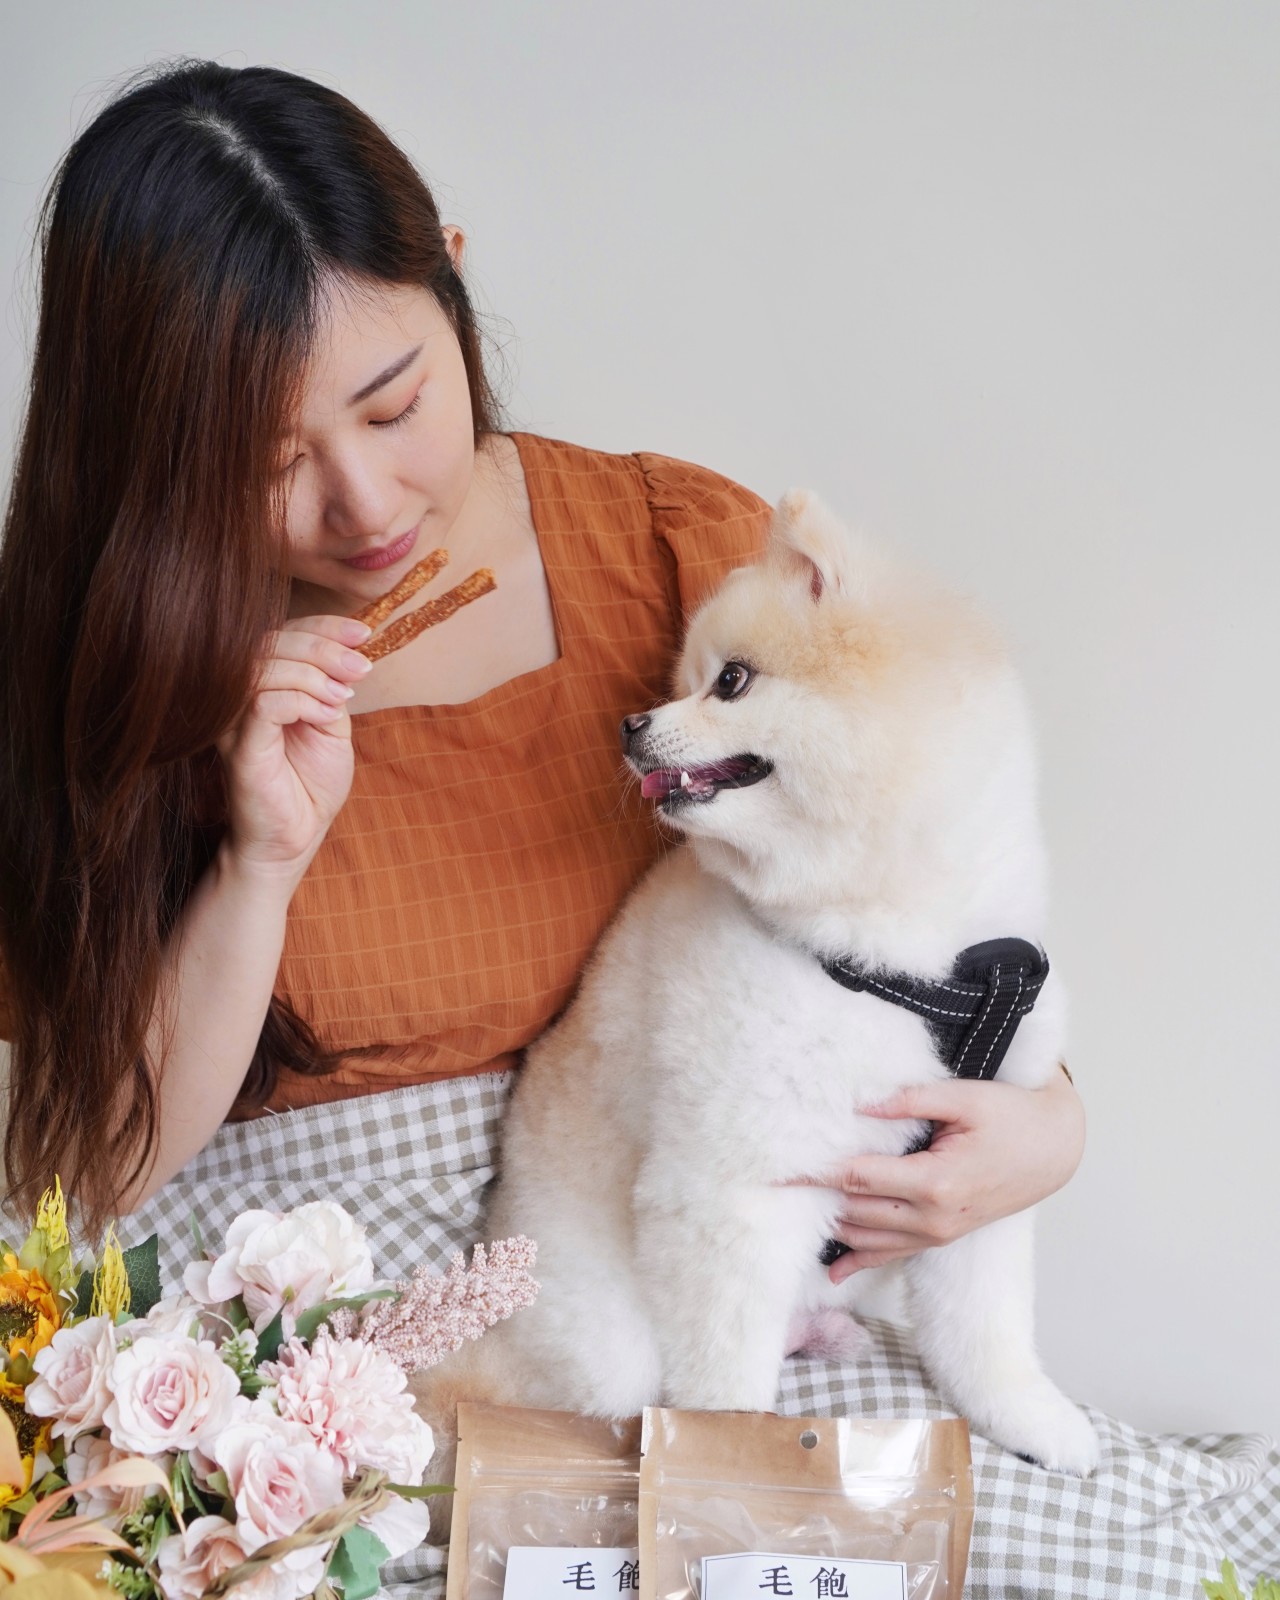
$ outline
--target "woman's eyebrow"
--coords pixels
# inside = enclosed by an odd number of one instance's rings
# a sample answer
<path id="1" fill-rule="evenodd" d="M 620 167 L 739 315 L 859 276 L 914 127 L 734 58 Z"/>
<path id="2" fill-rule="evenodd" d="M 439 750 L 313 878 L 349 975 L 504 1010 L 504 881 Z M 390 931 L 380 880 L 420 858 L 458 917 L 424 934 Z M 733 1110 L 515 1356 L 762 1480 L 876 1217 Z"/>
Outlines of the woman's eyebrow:
<path id="1" fill-rule="evenodd" d="M 392 363 L 370 382 L 353 395 L 348 402 L 349 407 L 360 403 L 396 377 L 408 367 L 422 350 L 424 344 L 420 343 Z"/>

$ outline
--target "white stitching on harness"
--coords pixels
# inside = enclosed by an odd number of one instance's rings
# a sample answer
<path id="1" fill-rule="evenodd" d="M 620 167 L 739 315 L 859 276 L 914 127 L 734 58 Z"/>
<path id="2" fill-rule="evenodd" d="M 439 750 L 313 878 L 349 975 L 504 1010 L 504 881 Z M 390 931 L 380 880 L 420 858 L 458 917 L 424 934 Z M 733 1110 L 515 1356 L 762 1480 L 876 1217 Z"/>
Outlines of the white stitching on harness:
<path id="1" fill-rule="evenodd" d="M 992 1040 L 979 1072 L 980 1077 L 985 1078 L 985 1070 L 992 1053 L 999 1041 L 1003 1036 L 1013 1017 L 1018 1002 L 1021 998 L 1024 982 L 1023 974 L 1019 968 L 1018 975 L 1018 989 L 1014 1001 L 1014 1007 L 1009 1010 L 996 1036 Z"/>
<path id="2" fill-rule="evenodd" d="M 962 1020 L 968 1019 L 973 1013 L 950 1010 L 929 1004 L 912 997 L 910 1003 L 913 1008 L 917 1007 L 941 1016 L 956 1018 Z M 867 976 L 863 976 L 862 981 L 868 986 L 888 995 L 893 995 L 894 991 L 888 987 Z"/>
<path id="3" fill-rule="evenodd" d="M 994 974 L 985 1005 L 981 1009 L 966 1037 L 962 1050 L 950 1070 L 954 1076 L 959 1076 L 966 1057 L 986 1015 L 994 1001 L 995 996 L 998 990 L 1001 973 L 1001 965 L 997 962 L 994 967 Z"/>

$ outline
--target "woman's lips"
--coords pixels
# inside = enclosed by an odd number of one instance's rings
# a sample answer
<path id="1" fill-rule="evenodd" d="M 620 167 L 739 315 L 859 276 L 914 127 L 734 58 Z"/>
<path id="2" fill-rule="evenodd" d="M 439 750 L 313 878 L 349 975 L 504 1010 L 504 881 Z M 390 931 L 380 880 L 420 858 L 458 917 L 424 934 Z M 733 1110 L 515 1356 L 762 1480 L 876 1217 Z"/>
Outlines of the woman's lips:
<path id="1" fill-rule="evenodd" d="M 415 527 L 388 546 L 356 557 L 343 558 L 343 563 L 358 570 L 379 570 L 394 564 L 401 560 L 410 553 L 416 542 L 419 528 Z"/>

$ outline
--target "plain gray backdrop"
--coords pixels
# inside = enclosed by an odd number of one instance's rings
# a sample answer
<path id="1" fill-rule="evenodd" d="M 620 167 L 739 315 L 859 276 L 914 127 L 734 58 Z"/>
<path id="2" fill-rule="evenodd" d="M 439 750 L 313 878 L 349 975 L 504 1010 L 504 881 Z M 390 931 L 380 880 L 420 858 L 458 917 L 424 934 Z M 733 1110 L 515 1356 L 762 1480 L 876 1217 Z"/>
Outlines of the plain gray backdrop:
<path id="1" fill-rule="evenodd" d="M 43 187 L 70 139 L 127 73 L 181 54 L 284 66 L 341 89 L 386 126 L 434 181 L 443 214 L 470 234 L 469 270 L 501 357 L 513 425 L 606 448 L 659 450 L 717 467 L 771 498 L 797 483 L 978 595 L 1011 639 L 1037 709 L 1055 897 L 1049 947 L 1074 996 L 1070 1060 L 1090 1114 L 1089 1148 L 1077 1179 L 1042 1208 L 1038 1322 L 1049 1369 L 1073 1395 L 1155 1430 L 1279 1429 L 1276 1139 L 1280 1116 L 1277 1034 L 1277 493 L 1280 474 L 1280 5 L 1176 0 L 727 4 L 176 4 L 171 0 L 31 6 L 4 0 L 0 80 L 0 465 L 6 484 L 32 334 L 29 244 Z"/>

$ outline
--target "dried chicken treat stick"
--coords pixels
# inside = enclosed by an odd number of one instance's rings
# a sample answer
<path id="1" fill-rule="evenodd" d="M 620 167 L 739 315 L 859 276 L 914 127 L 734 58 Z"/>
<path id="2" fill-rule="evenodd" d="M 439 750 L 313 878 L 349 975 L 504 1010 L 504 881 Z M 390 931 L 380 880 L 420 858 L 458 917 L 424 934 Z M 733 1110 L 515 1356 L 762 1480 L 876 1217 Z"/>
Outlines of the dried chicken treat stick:
<path id="1" fill-rule="evenodd" d="M 436 576 L 448 562 L 448 551 L 439 547 L 416 565 L 386 594 L 354 614 L 354 618 L 375 630 L 401 605 Z"/>
<path id="2" fill-rule="evenodd" d="M 462 607 L 496 588 L 496 580 L 492 571 L 484 567 L 474 572 L 452 589 L 440 596 L 427 601 L 414 611 L 390 624 L 383 632 L 358 647 L 358 652 L 371 661 L 375 661 L 405 645 L 428 628 L 445 620 Z"/>

